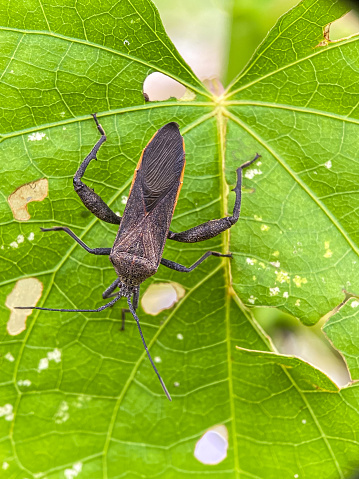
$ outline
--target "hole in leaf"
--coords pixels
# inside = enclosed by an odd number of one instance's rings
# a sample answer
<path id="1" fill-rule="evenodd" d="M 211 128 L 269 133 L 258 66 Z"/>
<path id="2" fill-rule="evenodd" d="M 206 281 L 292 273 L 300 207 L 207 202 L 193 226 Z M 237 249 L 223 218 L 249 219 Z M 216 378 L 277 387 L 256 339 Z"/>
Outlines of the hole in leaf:
<path id="1" fill-rule="evenodd" d="M 213 465 L 217 464 L 221 462 L 225 459 L 227 455 L 228 443 L 228 431 L 225 425 L 217 425 L 209 430 L 200 438 L 196 444 L 194 454 L 197 460 L 204 464 L 209 465 Z"/>
<path id="2" fill-rule="evenodd" d="M 346 37 L 350 36 L 359 32 L 359 15 L 358 10 L 352 10 L 342 17 L 331 24 L 330 29 L 330 40 L 332 41 L 339 40 Z"/>
<path id="3" fill-rule="evenodd" d="M 11 292 L 6 299 L 5 305 L 11 312 L 10 317 L 7 323 L 7 330 L 10 335 L 17 335 L 26 329 L 26 320 L 33 310 L 27 310 L 13 309 L 17 306 L 29 306 L 27 305 L 35 306 L 41 297 L 43 289 L 43 285 L 37 278 L 26 278 L 18 281 Z"/>
<path id="4" fill-rule="evenodd" d="M 44 178 L 39 180 L 29 183 L 23 185 L 16 189 L 8 198 L 8 202 L 9 204 L 15 219 L 21 221 L 26 221 L 30 219 L 30 215 L 27 209 L 28 202 L 37 201 L 42 201 L 48 194 L 48 180 Z"/>
<path id="5" fill-rule="evenodd" d="M 148 95 L 149 101 L 163 101 L 172 98 L 182 99 L 182 98 L 186 93 L 187 89 L 183 85 L 169 77 L 163 74 L 158 72 L 154 72 L 149 75 L 145 80 L 143 85 L 143 89 L 144 95 Z"/>
<path id="6" fill-rule="evenodd" d="M 288 314 L 282 312 L 275 308 L 269 308 L 262 307 L 258 308 L 254 308 L 253 312 L 257 320 L 270 337 L 274 345 L 279 353 L 298 357 L 310 363 L 315 367 L 322 371 L 341 388 L 350 382 L 350 377 L 347 366 L 341 355 L 330 343 L 321 328 L 326 320 L 323 317 L 316 325 L 309 327 L 304 325 L 294 317 Z"/>
<path id="7" fill-rule="evenodd" d="M 359 31 L 359 10 L 353 10 L 348 13 L 339 19 L 333 22 L 326 25 L 323 31 L 323 40 L 316 47 L 322 47 L 334 42 L 338 42 L 344 40 L 349 37 L 358 33 Z"/>
<path id="8" fill-rule="evenodd" d="M 150 285 L 147 289 L 142 297 L 141 302 L 142 307 L 144 311 L 148 314 L 155 315 L 159 314 L 163 309 L 169 309 L 183 297 L 185 293 L 185 289 L 180 284 L 172 282 L 173 283 L 155 283 Z"/>

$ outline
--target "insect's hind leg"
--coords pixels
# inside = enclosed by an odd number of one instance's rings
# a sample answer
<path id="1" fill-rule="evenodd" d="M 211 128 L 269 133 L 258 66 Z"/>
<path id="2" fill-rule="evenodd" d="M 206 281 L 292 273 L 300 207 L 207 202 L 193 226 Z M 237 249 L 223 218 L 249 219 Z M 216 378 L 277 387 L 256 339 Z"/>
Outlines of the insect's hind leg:
<path id="1" fill-rule="evenodd" d="M 106 140 L 106 135 L 102 127 L 99 123 L 95 113 L 93 117 L 96 123 L 98 131 L 101 133 L 101 137 L 83 161 L 75 174 L 73 181 L 75 192 L 76 192 L 87 209 L 91 211 L 95 216 L 104 221 L 113 224 L 120 224 L 121 218 L 115 214 L 101 198 L 100 196 L 96 194 L 93 190 L 83 183 L 81 179 L 85 173 L 86 169 L 91 161 L 96 158 L 97 153 L 101 146 Z"/>
<path id="2" fill-rule="evenodd" d="M 193 243 L 206 240 L 214 237 L 228 229 L 238 221 L 240 213 L 241 203 L 242 170 L 250 165 L 260 157 L 258 153 L 254 159 L 245 163 L 238 168 L 237 169 L 237 182 L 235 187 L 233 190 L 236 194 L 236 198 L 232 216 L 209 221 L 192 228 L 179 233 L 176 233 L 169 231 L 168 238 L 175 241 L 189 243 Z"/>
<path id="3" fill-rule="evenodd" d="M 133 294 L 133 307 L 135 311 L 137 310 L 139 302 L 140 286 L 138 286 L 135 290 Z M 121 330 L 124 331 L 125 329 L 125 315 L 130 312 L 130 309 L 126 308 L 123 308 L 121 312 L 121 316 L 122 320 Z"/>
<path id="4" fill-rule="evenodd" d="M 223 254 L 216 252 L 212 251 L 208 251 L 198 260 L 191 266 L 189 267 L 184 266 L 180 264 L 163 258 L 161 260 L 161 264 L 171 269 L 181 272 L 190 272 L 198 266 L 206 259 L 210 256 L 212 255 L 218 257 L 232 257 L 232 255 L 230 254 Z"/>

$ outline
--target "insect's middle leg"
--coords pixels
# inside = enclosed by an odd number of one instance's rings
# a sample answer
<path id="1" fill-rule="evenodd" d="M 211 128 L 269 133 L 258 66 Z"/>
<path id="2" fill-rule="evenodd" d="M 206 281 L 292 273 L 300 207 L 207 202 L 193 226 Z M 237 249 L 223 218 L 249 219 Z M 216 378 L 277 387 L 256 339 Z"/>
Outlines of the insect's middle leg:
<path id="1" fill-rule="evenodd" d="M 65 232 L 69 235 L 84 249 L 88 252 L 95 255 L 110 255 L 111 251 L 111 248 L 90 248 L 79 238 L 67 227 L 53 227 L 51 228 L 41 228 L 41 230 L 45 232 L 52 231 L 63 231 Z"/>
<path id="2" fill-rule="evenodd" d="M 232 255 L 230 254 L 223 254 L 216 252 L 212 251 L 208 251 L 198 260 L 191 266 L 190 267 L 186 267 L 178 263 L 162 258 L 161 260 L 161 264 L 171 269 L 181 272 L 190 272 L 194 269 L 200 264 L 207 258 L 212 255 L 214 256 L 221 257 L 232 257 Z"/>
<path id="3" fill-rule="evenodd" d="M 206 222 L 190 229 L 179 233 L 176 233 L 169 231 L 168 235 L 168 239 L 174 240 L 179 242 L 192 243 L 206 240 L 214 237 L 228 229 L 238 221 L 240 213 L 241 203 L 242 170 L 250 165 L 261 156 L 257 154 L 254 159 L 241 165 L 237 170 L 237 182 L 235 187 L 233 190 L 236 194 L 236 198 L 232 216 L 227 217 Z"/>
<path id="4" fill-rule="evenodd" d="M 106 136 L 102 127 L 98 122 L 96 114 L 92 114 L 96 123 L 98 131 L 100 132 L 101 136 L 91 151 L 83 161 L 76 173 L 73 180 L 74 188 L 76 192 L 87 209 L 91 211 L 98 218 L 106 222 L 114 224 L 120 224 L 121 218 L 115 214 L 101 198 L 100 196 L 96 194 L 93 190 L 86 185 L 81 180 L 91 160 L 96 159 L 97 153 L 101 146 L 106 140 Z"/>

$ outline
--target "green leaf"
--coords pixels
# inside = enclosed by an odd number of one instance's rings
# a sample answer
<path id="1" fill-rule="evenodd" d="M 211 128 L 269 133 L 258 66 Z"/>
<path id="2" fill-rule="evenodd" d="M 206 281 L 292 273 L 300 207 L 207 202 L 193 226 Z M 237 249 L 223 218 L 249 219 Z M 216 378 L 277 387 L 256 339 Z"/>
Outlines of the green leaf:
<path id="1" fill-rule="evenodd" d="M 351 378 L 355 380 L 359 379 L 359 357 L 358 348 L 356 340 L 358 336 L 357 326 L 358 318 L 358 310 L 359 302 L 355 299 L 346 302 L 344 306 L 334 315 L 332 316 L 324 326 L 323 330 L 336 348 L 342 353 L 349 369 Z"/>
<path id="2" fill-rule="evenodd" d="M 358 216 L 357 174 L 358 98 L 358 40 L 356 36 L 324 45 L 323 28 L 346 12 L 340 1 L 305 0 L 278 21 L 243 72 L 219 98 L 210 93 L 181 58 L 165 32 L 155 6 L 148 0 L 91 3 L 62 1 L 43 3 L 28 0 L 0 6 L 0 85 L 2 176 L 0 382 L 0 454 L 4 478 L 78 478 L 160 477 L 166 479 L 212 474 L 216 478 L 344 478 L 357 465 L 359 420 L 357 384 L 341 390 L 321 372 L 301 360 L 277 354 L 245 305 L 276 306 L 311 325 L 342 302 L 344 289 L 357 295 Z M 175 281 L 185 287 L 185 297 L 158 316 L 146 315 L 141 305 L 138 311 L 146 341 L 174 401 L 166 400 L 144 351 L 134 321 L 127 318 L 125 332 L 121 331 L 121 304 L 97 314 L 34 311 L 27 318 L 25 331 L 8 325 L 16 305 L 27 301 L 51 308 L 99 308 L 102 293 L 116 277 L 107 258 L 91 256 L 62 232 L 40 232 L 41 226 L 67 225 L 91 247 L 111 247 L 117 228 L 97 220 L 84 207 L 73 190 L 72 176 L 99 136 L 90 114 L 96 111 L 108 138 L 86 173 L 86 180 L 115 212 L 122 212 L 139 156 L 156 130 L 169 121 L 178 121 L 185 139 L 187 163 L 183 187 L 170 229 L 180 231 L 231 212 L 234 202 L 235 169 L 258 152 L 263 158 L 245 172 L 241 220 L 228 232 L 207 242 L 188 245 L 168 241 L 163 257 L 190 266 L 208 249 L 233 253 L 233 260 L 210 258 L 188 276 L 160 267 L 156 275 L 142 286 L 142 295 L 151 283 Z M 196 97 L 191 101 L 145 102 L 141 89 L 146 76 L 157 70 L 184 84 Z M 219 465 L 205 465 L 194 457 L 195 445 L 202 435 L 217 424 L 228 430 L 228 455 Z M 331 341 L 354 356 L 350 366 L 354 379 L 357 352 L 347 348 L 349 333 L 354 343 L 358 336 L 353 325 L 345 331 L 331 329 Z M 30 219 L 18 219 L 20 205 L 10 207 L 13 192 L 23 191 Z"/>

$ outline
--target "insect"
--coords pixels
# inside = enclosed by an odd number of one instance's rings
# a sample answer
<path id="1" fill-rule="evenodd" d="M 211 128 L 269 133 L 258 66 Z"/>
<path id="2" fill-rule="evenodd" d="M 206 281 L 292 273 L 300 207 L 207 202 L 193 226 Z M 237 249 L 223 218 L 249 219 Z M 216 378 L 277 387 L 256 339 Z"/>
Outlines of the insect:
<path id="1" fill-rule="evenodd" d="M 67 227 L 40 228 L 44 231 L 64 231 L 89 253 L 108 256 L 118 277 L 102 294 L 103 299 L 114 297 L 111 301 L 97 309 L 57 309 L 38 307 L 18 307 L 18 309 L 31 309 L 68 312 L 100 312 L 112 306 L 122 297 L 126 297 L 129 309 L 121 312 L 124 321 L 124 311 L 129 311 L 135 319 L 146 353 L 167 397 L 172 399 L 149 353 L 136 312 L 138 306 L 141 283 L 156 273 L 160 264 L 168 268 L 181 272 L 190 272 L 211 255 L 219 257 L 231 257 L 231 254 L 223 254 L 209 250 L 191 266 L 187 267 L 161 257 L 167 239 L 187 243 L 193 243 L 209 239 L 228 229 L 237 222 L 240 213 L 241 197 L 242 170 L 252 164 L 260 155 L 256 155 L 254 159 L 245 163 L 237 169 L 237 182 L 234 190 L 236 198 L 232 216 L 209 221 L 177 234 L 169 230 L 173 214 L 182 184 L 185 164 L 184 142 L 176 122 L 172 122 L 165 125 L 157 131 L 143 151 L 135 171 L 127 203 L 122 218 L 115 214 L 95 192 L 81 181 L 89 164 L 96 156 L 101 146 L 106 140 L 106 135 L 95 114 L 92 114 L 101 137 L 81 164 L 73 179 L 74 188 L 85 206 L 89 210 L 98 218 L 106 222 L 119 225 L 119 230 L 112 248 L 90 248 Z"/>

